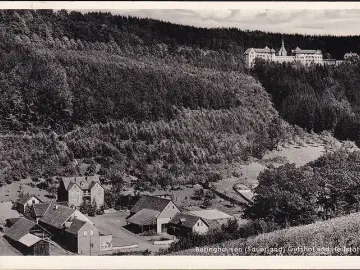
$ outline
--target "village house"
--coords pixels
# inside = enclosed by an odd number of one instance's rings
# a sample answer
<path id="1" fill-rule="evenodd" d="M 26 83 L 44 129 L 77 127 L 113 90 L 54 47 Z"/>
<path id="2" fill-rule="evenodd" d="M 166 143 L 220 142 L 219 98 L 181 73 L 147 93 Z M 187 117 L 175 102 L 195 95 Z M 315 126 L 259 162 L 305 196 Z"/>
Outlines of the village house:
<path id="1" fill-rule="evenodd" d="M 112 237 L 111 235 L 102 235 L 91 221 L 85 216 L 79 210 L 55 203 L 44 203 L 42 204 L 34 204 L 31 213 L 41 227 L 53 234 L 53 240 L 63 246 L 68 250 L 75 253 L 83 255 L 98 255 L 100 251 L 104 247 L 111 247 Z"/>
<path id="2" fill-rule="evenodd" d="M 87 201 L 91 203 L 95 202 L 98 208 L 104 205 L 104 189 L 100 182 L 99 176 L 83 176 L 81 177 L 63 177 L 60 182 L 58 190 L 58 201 L 66 201 L 70 207 L 73 206 L 79 208 L 81 204 L 85 201 Z"/>
<path id="3" fill-rule="evenodd" d="M 168 224 L 168 228 L 167 232 L 170 234 L 177 236 L 184 236 L 190 233 L 205 234 L 209 231 L 209 226 L 207 222 L 206 222 L 201 218 L 197 216 L 183 213 L 176 213 L 174 217 L 172 218 Z"/>
<path id="4" fill-rule="evenodd" d="M 19 197 L 17 201 L 15 203 L 15 208 L 19 213 L 24 214 L 27 207 L 31 207 L 34 204 L 40 203 L 42 202 L 37 196 L 29 194 L 24 194 L 23 196 Z"/>
<path id="5" fill-rule="evenodd" d="M 18 250 L 25 255 L 39 255 L 43 256 L 45 255 L 49 255 L 49 241 L 47 240 L 49 236 L 40 226 L 33 221 L 25 218 L 21 217 L 5 231 L 4 235 L 7 240 Z"/>
<path id="6" fill-rule="evenodd" d="M 112 247 L 112 235 L 105 236 L 101 234 L 97 228 L 92 224 L 88 222 L 81 220 L 75 218 L 72 222 L 70 226 L 65 230 L 65 237 L 66 243 L 69 248 L 69 250 L 80 255 L 99 255 L 100 251 L 105 247 Z"/>
<path id="7" fill-rule="evenodd" d="M 127 223 L 132 225 L 136 231 L 142 232 L 152 230 L 156 231 L 158 233 L 167 232 L 167 225 L 170 221 L 175 215 L 175 214 L 180 212 L 179 208 L 174 204 L 171 200 L 152 196 L 148 195 L 143 195 L 131 209 L 129 217 L 127 217 Z"/>

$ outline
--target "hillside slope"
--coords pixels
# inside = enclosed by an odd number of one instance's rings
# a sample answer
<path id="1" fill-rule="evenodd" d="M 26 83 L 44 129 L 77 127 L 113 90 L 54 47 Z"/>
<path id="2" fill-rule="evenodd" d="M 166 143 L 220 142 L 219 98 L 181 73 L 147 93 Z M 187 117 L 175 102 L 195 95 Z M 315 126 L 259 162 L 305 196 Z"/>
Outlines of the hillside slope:
<path id="1" fill-rule="evenodd" d="M 201 256 L 218 255 L 270 255 L 274 256 L 278 255 L 301 256 L 316 256 L 325 255 L 329 256 L 348 255 L 353 255 L 357 256 L 360 254 L 359 245 L 359 240 L 358 236 L 360 229 L 360 213 L 356 213 L 347 216 L 331 219 L 313 224 L 286 229 L 260 235 L 246 239 L 242 239 L 233 241 L 225 242 L 200 249 L 200 252 L 195 249 L 186 250 L 170 254 L 171 255 L 180 255 L 184 256 L 193 255 Z"/>
<path id="2" fill-rule="evenodd" d="M 281 129 L 282 125 L 267 93 L 252 77 L 237 72 L 197 67 L 189 64 L 171 63 L 152 57 L 137 58 L 97 50 L 77 51 L 61 48 L 48 48 L 32 44 L 12 43 L 11 39 L 3 40 L 0 56 L 4 64 L 0 70 L 2 76 L 1 99 L 2 129 L 8 134 L 0 137 L 1 165 L 0 178 L 9 182 L 20 178 L 75 174 L 75 159 L 89 158 L 103 165 L 102 173 L 107 176 L 127 172 L 147 181 L 164 186 L 178 181 L 197 182 L 206 180 L 211 170 L 211 164 L 222 164 L 245 160 L 252 155 L 261 155 L 281 133 L 272 131 Z M 26 130 L 28 135 L 15 134 Z"/>

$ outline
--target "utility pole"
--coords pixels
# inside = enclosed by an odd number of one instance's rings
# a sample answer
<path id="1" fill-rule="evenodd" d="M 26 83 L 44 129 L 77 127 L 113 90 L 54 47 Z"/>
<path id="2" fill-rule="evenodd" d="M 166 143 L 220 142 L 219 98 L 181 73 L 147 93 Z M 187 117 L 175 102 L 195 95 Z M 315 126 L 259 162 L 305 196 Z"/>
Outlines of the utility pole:
<path id="1" fill-rule="evenodd" d="M 92 254 L 92 249 L 91 236 L 91 230 L 89 230 L 90 240 L 90 256 L 92 255 L 91 252 Z"/>

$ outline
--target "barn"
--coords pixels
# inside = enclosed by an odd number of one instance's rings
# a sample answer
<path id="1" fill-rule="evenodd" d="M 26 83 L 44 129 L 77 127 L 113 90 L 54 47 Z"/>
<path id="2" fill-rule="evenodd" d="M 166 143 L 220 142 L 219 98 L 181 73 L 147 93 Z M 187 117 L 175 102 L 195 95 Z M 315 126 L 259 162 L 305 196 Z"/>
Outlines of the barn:
<path id="1" fill-rule="evenodd" d="M 42 238 L 41 235 L 42 231 L 36 223 L 32 221 L 25 218 L 21 217 L 11 227 L 5 231 L 4 236 L 9 242 L 11 244 L 24 255 L 37 255 L 42 256 L 49 255 L 49 242 Z"/>

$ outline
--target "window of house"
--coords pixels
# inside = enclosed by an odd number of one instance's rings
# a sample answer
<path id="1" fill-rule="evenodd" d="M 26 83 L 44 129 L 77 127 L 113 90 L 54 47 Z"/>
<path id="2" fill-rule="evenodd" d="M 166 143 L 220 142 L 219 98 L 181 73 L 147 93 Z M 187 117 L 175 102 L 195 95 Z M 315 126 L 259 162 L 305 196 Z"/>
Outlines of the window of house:
<path id="1" fill-rule="evenodd" d="M 93 236 L 94 234 L 93 230 L 90 230 L 90 235 Z"/>
<path id="2" fill-rule="evenodd" d="M 94 246 L 92 242 L 91 244 L 91 248 L 95 247 Z"/>
<path id="3" fill-rule="evenodd" d="M 99 188 L 98 193 L 98 195 L 101 195 L 101 190 Z"/>
<path id="4" fill-rule="evenodd" d="M 83 234 L 86 238 L 87 235 L 87 231 L 84 231 Z"/>
<path id="5" fill-rule="evenodd" d="M 198 221 L 197 226 L 200 226 L 200 222 L 199 223 Z"/>

